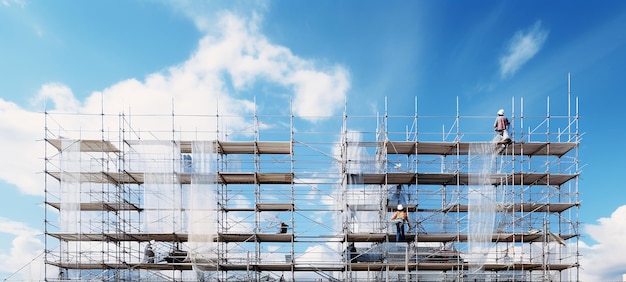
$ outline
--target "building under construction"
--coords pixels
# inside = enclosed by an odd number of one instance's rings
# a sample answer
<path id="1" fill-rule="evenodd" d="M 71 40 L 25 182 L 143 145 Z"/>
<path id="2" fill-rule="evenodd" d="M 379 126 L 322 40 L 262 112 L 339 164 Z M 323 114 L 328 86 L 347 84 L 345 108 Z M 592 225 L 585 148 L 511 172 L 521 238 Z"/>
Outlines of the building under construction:
<path id="1" fill-rule="evenodd" d="M 344 115 L 324 118 L 324 132 L 304 127 L 301 116 L 255 113 L 251 118 L 218 114 L 70 114 L 46 112 L 45 142 L 46 146 L 45 169 L 46 180 L 45 259 L 47 280 L 154 281 L 577 281 L 579 268 L 579 167 L 578 153 L 581 137 L 578 127 L 578 103 L 572 106 L 568 96 L 567 113 L 551 114 L 549 98 L 545 116 L 524 116 L 523 100 L 512 99 L 511 108 L 506 108 L 512 143 L 499 144 L 492 127 L 496 109 L 487 116 L 460 116 L 458 104 L 450 116 L 421 116 L 415 99 L 414 113 L 391 113 L 388 109 L 374 117 Z M 397 236 L 396 224 L 390 219 L 400 204 L 408 214 L 404 238 Z"/>

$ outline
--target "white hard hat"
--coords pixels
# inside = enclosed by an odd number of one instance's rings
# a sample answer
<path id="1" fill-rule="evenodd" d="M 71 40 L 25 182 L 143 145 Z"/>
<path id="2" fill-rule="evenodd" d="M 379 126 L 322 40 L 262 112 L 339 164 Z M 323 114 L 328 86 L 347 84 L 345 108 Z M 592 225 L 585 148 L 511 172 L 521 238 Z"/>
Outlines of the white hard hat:
<path id="1" fill-rule="evenodd" d="M 403 210 L 403 206 L 404 205 L 400 204 L 397 206 L 397 210 Z"/>
<path id="2" fill-rule="evenodd" d="M 497 113 L 499 115 L 504 115 L 504 109 L 500 109 Z"/>

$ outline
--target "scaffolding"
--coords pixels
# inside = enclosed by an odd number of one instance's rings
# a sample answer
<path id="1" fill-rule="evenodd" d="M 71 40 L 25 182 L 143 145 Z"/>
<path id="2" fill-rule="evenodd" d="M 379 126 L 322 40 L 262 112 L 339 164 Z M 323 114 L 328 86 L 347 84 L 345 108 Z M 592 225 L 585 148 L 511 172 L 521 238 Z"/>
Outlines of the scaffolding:
<path id="1" fill-rule="evenodd" d="M 393 115 L 386 107 L 383 115 L 372 117 L 344 115 L 324 118 L 324 125 L 337 131 L 322 132 L 307 128 L 305 118 L 255 112 L 251 118 L 214 114 L 116 114 L 98 113 L 86 114 L 45 112 L 46 186 L 45 245 L 46 280 L 149 281 L 477 281 L 578 281 L 579 264 L 579 174 L 578 149 L 582 134 L 578 130 L 578 102 L 572 116 L 569 98 L 567 116 L 551 115 L 549 98 L 546 117 L 523 116 L 523 98 L 516 108 L 512 98 L 511 115 L 511 144 L 497 144 L 491 127 L 493 116 L 460 116 L 458 101 L 455 116 L 418 116 L 416 97 L 412 115 Z M 409 216 L 404 239 L 396 234 L 396 225 L 389 219 L 401 203 Z M 469 126 L 464 132 L 460 125 L 462 120 Z"/>

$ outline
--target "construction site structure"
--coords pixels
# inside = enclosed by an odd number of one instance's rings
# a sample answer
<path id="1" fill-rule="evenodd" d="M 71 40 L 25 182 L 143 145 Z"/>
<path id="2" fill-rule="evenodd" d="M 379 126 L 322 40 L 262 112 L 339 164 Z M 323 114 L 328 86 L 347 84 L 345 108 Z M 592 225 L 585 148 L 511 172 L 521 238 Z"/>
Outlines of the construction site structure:
<path id="1" fill-rule="evenodd" d="M 46 112 L 45 201 L 45 248 L 46 280 L 129 281 L 577 281 L 579 276 L 579 151 L 578 102 L 572 115 L 569 96 L 566 115 L 551 114 L 549 97 L 546 116 L 525 116 L 523 101 L 513 98 L 509 112 L 511 143 L 500 144 L 494 139 L 493 122 L 497 108 L 481 116 L 460 116 L 458 101 L 455 114 L 444 116 L 419 116 L 416 97 L 414 114 L 404 115 L 389 112 L 386 100 L 384 113 L 373 117 L 350 116 L 346 110 L 342 116 L 315 118 L 255 111 L 251 118 L 221 114 L 174 113 L 162 114 L 95 113 L 89 114 Z M 390 219 L 400 203 L 409 216 L 404 239 L 396 236 L 396 225 Z"/>

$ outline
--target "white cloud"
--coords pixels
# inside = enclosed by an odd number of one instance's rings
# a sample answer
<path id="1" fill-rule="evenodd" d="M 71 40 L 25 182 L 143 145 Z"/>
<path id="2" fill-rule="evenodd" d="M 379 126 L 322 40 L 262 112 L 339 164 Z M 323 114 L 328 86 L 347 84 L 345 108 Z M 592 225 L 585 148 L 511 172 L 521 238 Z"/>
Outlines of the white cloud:
<path id="1" fill-rule="evenodd" d="M 580 252 L 583 254 L 581 258 L 581 268 L 582 266 L 581 277 L 581 281 L 621 281 L 622 274 L 626 274 L 626 259 L 623 255 L 626 251 L 626 242 L 623 235 L 626 234 L 626 204 L 616 209 L 609 218 L 600 218 L 596 224 L 588 224 L 583 226 L 584 233 L 588 235 L 597 242 L 596 244 L 588 245 L 581 242 Z"/>
<path id="2" fill-rule="evenodd" d="M 312 117 L 308 119 L 314 119 L 320 117 L 326 117 L 330 116 L 338 110 L 342 108 L 345 100 L 345 95 L 349 87 L 348 73 L 341 67 L 335 67 L 330 74 L 313 70 L 301 70 L 287 76 L 287 81 L 293 84 L 296 92 L 294 102 L 294 112 L 298 115 Z"/>
<path id="3" fill-rule="evenodd" d="M 49 100 L 54 103 L 54 109 L 58 111 L 67 112 L 73 112 L 77 111 L 80 107 L 80 103 L 74 96 L 72 91 L 69 87 L 64 85 L 60 83 L 49 83 L 42 86 L 38 92 L 37 96 L 31 103 L 43 102 L 45 103 Z"/>
<path id="4" fill-rule="evenodd" d="M 231 14 L 225 14 L 219 22 L 220 28 L 223 32 L 216 37 L 208 36 L 202 40 L 200 50 L 195 55 L 193 59 L 186 63 L 184 67 L 198 73 L 209 74 L 224 71 L 232 78 L 234 90 L 239 91 L 247 90 L 256 83 L 263 82 L 285 87 L 288 91 L 293 91 L 294 103 L 293 107 L 295 115 L 302 116 L 308 116 L 310 120 L 331 115 L 343 108 L 343 102 L 350 87 L 348 72 L 342 66 L 317 67 L 314 61 L 302 59 L 293 55 L 289 49 L 281 46 L 271 44 L 256 28 L 256 24 L 249 24 Z"/>
<path id="5" fill-rule="evenodd" d="M 43 178 L 35 173 L 43 171 L 41 144 L 35 141 L 42 138 L 44 125 L 43 118 L 41 114 L 25 110 L 13 103 L 0 98 L 0 131 L 3 137 L 0 140 L 0 153 L 3 157 L 3 161 L 0 161 L 0 178 L 9 183 L 16 186 L 24 193 L 34 195 L 43 195 Z"/>
<path id="6" fill-rule="evenodd" d="M 541 28 L 541 22 L 539 20 L 527 30 L 523 31 L 518 31 L 510 40 L 506 53 L 500 57 L 500 75 L 504 78 L 512 75 L 523 65 L 536 55 L 542 47 L 548 35 L 548 31 Z"/>
<path id="7" fill-rule="evenodd" d="M 263 12 L 267 11 L 270 2 L 266 0 L 252 1 L 192 1 L 188 0 L 170 1 L 165 0 L 164 4 L 168 5 L 175 10 L 180 12 L 193 22 L 198 30 L 208 34 L 214 32 L 216 24 L 220 19 L 220 14 L 225 13 L 232 13 L 240 15 L 239 17 L 252 19 L 249 24 L 254 26 L 261 21 Z"/>
<path id="8" fill-rule="evenodd" d="M 18 236 L 34 236 L 41 233 L 41 231 L 28 227 L 25 223 L 13 221 L 6 218 L 0 217 L 0 233 L 5 233 Z"/>
<path id="9" fill-rule="evenodd" d="M 342 258 L 341 256 L 342 248 L 341 250 L 342 242 L 327 242 L 322 244 L 317 245 L 313 245 L 309 247 L 301 254 L 295 257 L 295 261 L 298 263 L 325 264 L 326 266 L 335 264 L 340 263 Z"/>
<path id="10" fill-rule="evenodd" d="M 11 273 L 11 279 L 25 279 L 38 280 L 43 277 L 43 251 L 44 247 L 43 242 L 35 237 L 42 232 L 29 227 L 25 224 L 0 217 L 0 232 L 16 236 L 11 242 L 11 247 L 9 253 L 0 253 L 0 272 L 5 273 Z"/>

